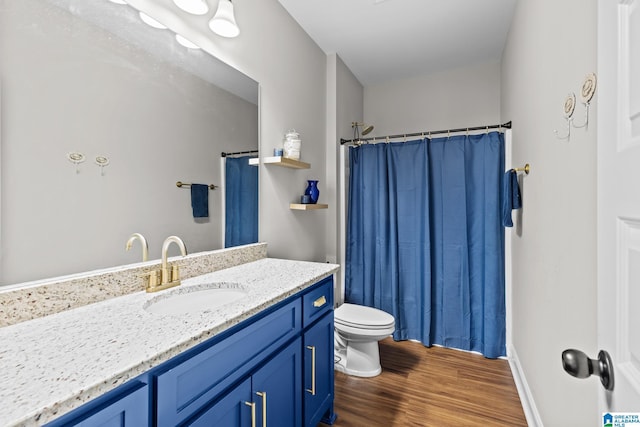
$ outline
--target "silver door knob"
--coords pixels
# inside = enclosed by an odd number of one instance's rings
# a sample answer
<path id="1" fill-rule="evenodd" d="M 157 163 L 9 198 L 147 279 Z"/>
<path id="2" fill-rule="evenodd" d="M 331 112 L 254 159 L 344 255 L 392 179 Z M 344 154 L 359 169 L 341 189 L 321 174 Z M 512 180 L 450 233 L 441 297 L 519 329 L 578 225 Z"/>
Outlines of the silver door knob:
<path id="1" fill-rule="evenodd" d="M 610 355 L 605 350 L 601 350 L 598 355 L 598 359 L 591 359 L 582 351 L 573 349 L 569 349 L 562 352 L 562 361 L 564 370 L 571 375 L 578 378 L 587 378 L 592 375 L 598 375 L 605 389 L 610 391 L 614 389 L 614 379 L 613 364 Z"/>

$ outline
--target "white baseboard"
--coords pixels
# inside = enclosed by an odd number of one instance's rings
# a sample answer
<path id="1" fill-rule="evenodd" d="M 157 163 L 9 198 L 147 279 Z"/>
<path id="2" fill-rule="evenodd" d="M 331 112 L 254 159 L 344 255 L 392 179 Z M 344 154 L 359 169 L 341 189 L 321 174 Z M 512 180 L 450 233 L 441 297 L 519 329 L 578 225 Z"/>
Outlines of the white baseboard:
<path id="1" fill-rule="evenodd" d="M 509 345 L 507 351 L 509 364 L 511 368 L 512 374 L 521 402 L 525 415 L 529 427 L 544 427 L 531 392 L 527 382 L 514 346 Z"/>

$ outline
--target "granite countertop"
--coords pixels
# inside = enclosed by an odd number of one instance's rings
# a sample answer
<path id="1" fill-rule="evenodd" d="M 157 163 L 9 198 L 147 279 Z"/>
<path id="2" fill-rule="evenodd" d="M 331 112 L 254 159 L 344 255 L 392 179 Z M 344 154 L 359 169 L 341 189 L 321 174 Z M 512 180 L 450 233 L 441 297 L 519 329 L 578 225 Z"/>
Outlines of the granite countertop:
<path id="1" fill-rule="evenodd" d="M 257 261 L 184 280 L 182 286 L 154 293 L 138 292 L 10 326 L 0 329 L 0 425 L 41 425 L 95 398 L 284 299 L 337 271 L 339 265 L 265 258 Z M 178 290 L 211 282 L 223 282 L 237 285 L 247 290 L 247 296 L 220 308 L 181 315 L 165 315 L 149 313 L 143 308 L 148 301 Z"/>

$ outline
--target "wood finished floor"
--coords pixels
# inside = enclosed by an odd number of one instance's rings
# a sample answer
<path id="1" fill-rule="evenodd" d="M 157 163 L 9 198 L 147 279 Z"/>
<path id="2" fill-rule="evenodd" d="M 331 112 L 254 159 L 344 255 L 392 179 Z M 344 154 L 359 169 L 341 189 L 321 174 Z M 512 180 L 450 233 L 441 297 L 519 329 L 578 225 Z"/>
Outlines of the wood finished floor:
<path id="1" fill-rule="evenodd" d="M 422 344 L 408 341 L 394 342 L 390 337 L 380 342 L 380 354 L 383 371 L 381 375 L 367 380 L 335 372 L 335 410 L 339 417 L 333 427 L 416 426 L 527 426 L 526 421 L 507 360 L 491 360 L 479 355 L 439 347 L 426 348 Z"/>

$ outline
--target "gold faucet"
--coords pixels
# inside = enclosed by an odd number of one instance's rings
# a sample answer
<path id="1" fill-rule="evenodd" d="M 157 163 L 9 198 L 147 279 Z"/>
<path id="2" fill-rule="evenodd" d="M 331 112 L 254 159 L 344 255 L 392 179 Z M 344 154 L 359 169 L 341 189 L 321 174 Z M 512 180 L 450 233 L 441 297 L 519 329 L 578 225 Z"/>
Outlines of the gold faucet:
<path id="1" fill-rule="evenodd" d="M 142 260 L 143 262 L 148 260 L 148 245 L 146 240 L 142 234 L 138 233 L 133 233 L 129 238 L 126 243 L 125 247 L 128 252 L 131 248 L 133 243 L 136 239 L 140 240 L 142 248 Z"/>
<path id="2" fill-rule="evenodd" d="M 147 292 L 154 292 L 180 285 L 179 268 L 177 264 L 174 264 L 170 270 L 167 261 L 167 255 L 168 249 L 171 243 L 176 243 L 179 247 L 182 255 L 186 257 L 187 251 L 184 243 L 178 236 L 170 236 L 163 242 L 162 251 L 162 266 L 160 270 L 155 270 L 145 274 L 150 277 L 146 289 Z"/>

